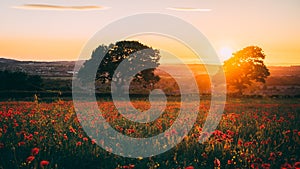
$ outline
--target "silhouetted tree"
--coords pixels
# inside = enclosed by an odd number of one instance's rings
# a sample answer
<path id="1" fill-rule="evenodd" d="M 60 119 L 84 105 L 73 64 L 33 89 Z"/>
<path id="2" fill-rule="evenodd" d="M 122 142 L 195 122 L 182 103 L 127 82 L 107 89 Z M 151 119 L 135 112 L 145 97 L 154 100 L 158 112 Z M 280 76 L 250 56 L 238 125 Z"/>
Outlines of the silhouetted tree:
<path id="1" fill-rule="evenodd" d="M 160 78 L 156 75 L 154 73 L 155 68 L 159 66 L 159 62 L 160 56 L 159 50 L 157 50 L 142 44 L 137 41 L 120 41 L 115 44 L 110 44 L 109 46 L 101 45 L 93 51 L 91 59 L 86 61 L 84 64 L 84 67 L 79 70 L 78 77 L 82 80 L 89 79 L 91 75 L 91 71 L 93 67 L 98 66 L 96 77 L 96 81 L 100 81 L 102 83 L 109 83 L 114 82 L 115 85 L 118 92 L 122 93 L 122 87 L 127 81 L 129 77 L 128 76 L 130 73 L 136 70 L 141 70 L 136 75 L 135 73 L 133 80 L 136 82 L 143 83 L 143 86 L 146 87 L 150 85 L 153 86 L 154 83 L 158 82 Z M 117 69 L 123 61 L 127 61 L 126 67 L 121 68 L 122 71 L 117 71 Z M 146 66 L 150 66 L 154 68 L 152 68 L 143 70 Z"/>
<path id="2" fill-rule="evenodd" d="M 265 55 L 260 47 L 254 46 L 249 46 L 233 54 L 233 57 L 224 62 L 224 72 L 225 70 L 227 85 L 232 86 L 236 89 L 237 89 L 239 95 L 242 95 L 244 90 L 245 89 L 249 86 L 253 84 L 253 82 L 258 82 L 265 83 L 265 79 L 270 75 L 268 68 L 265 65 L 263 61 L 265 59 Z"/>

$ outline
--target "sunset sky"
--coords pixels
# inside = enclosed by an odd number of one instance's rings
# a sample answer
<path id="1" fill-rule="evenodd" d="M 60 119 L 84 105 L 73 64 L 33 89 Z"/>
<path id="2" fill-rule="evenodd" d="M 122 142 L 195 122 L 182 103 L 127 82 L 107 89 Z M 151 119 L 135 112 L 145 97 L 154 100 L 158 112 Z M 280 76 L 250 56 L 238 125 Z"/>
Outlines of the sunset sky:
<path id="1" fill-rule="evenodd" d="M 98 31 L 106 25 L 121 18 L 135 14 L 149 12 L 153 12 L 172 15 L 182 19 L 196 27 L 201 32 L 205 35 L 219 55 L 221 60 L 228 58 L 228 54 L 250 45 L 256 45 L 262 48 L 267 56 L 265 61 L 267 65 L 300 65 L 300 0 L 294 0 L 217 0 L 142 0 L 91 0 L 87 1 L 71 0 L 12 0 L 1 2 L 0 7 L 0 57 L 22 60 L 77 60 L 81 50 L 90 38 Z M 164 44 L 158 44 L 165 41 L 165 46 L 172 48 L 173 43 L 167 40 L 160 39 L 157 35 L 154 40 L 150 40 L 145 37 L 140 37 L 141 42 L 157 48 Z M 185 49 L 176 51 L 182 54 Z M 190 56 L 189 52 L 183 53 Z M 156 23 L 160 25 L 164 23 Z"/>

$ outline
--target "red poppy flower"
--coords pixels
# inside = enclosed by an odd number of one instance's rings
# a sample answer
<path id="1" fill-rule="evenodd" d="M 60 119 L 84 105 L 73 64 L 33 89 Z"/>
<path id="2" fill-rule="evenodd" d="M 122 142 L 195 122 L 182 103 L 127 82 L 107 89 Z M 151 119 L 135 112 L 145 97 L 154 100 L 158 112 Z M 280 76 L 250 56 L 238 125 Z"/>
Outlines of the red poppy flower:
<path id="1" fill-rule="evenodd" d="M 240 138 L 238 141 L 238 145 L 240 146 L 243 145 L 243 142 Z"/>
<path id="2" fill-rule="evenodd" d="M 81 146 L 82 145 L 82 141 L 81 143 L 80 141 L 76 143 L 76 146 Z"/>
<path id="3" fill-rule="evenodd" d="M 259 169 L 259 165 L 257 163 L 253 163 L 253 165 L 252 163 L 250 167 L 253 169 Z"/>
<path id="4" fill-rule="evenodd" d="M 201 156 L 204 158 L 208 158 L 208 155 L 206 153 L 202 153 Z"/>
<path id="5" fill-rule="evenodd" d="M 296 162 L 294 165 L 294 168 L 296 169 L 300 169 L 300 162 Z"/>
<path id="6" fill-rule="evenodd" d="M 96 140 L 94 139 L 92 139 L 91 142 L 92 144 L 96 144 Z"/>
<path id="7" fill-rule="evenodd" d="M 31 151 L 32 155 L 34 155 L 34 156 L 38 154 L 39 152 L 39 148 L 33 148 Z"/>
<path id="8" fill-rule="evenodd" d="M 292 169 L 293 168 L 290 164 L 286 162 L 287 163 L 284 163 L 281 167 L 281 169 Z"/>
<path id="9" fill-rule="evenodd" d="M 45 166 L 49 165 L 49 161 L 43 160 L 40 162 L 40 167 L 43 168 Z"/>
<path id="10" fill-rule="evenodd" d="M 123 169 L 131 169 L 130 166 L 122 166 Z"/>
<path id="11" fill-rule="evenodd" d="M 72 127 L 70 127 L 69 130 L 71 133 L 76 133 L 76 130 Z"/>
<path id="12" fill-rule="evenodd" d="M 26 135 L 25 133 L 24 137 L 25 139 L 31 141 L 33 139 L 33 135 L 32 134 Z"/>
<path id="13" fill-rule="evenodd" d="M 193 166 L 189 166 L 184 169 L 194 169 L 194 167 Z"/>
<path id="14" fill-rule="evenodd" d="M 131 134 L 135 132 L 135 130 L 133 129 L 127 129 L 126 132 L 127 134 Z"/>
<path id="15" fill-rule="evenodd" d="M 30 156 L 28 157 L 27 157 L 26 161 L 27 163 L 31 163 L 35 158 L 34 156 Z"/>
<path id="16" fill-rule="evenodd" d="M 220 160 L 216 158 L 215 157 L 214 164 L 215 167 L 220 167 L 221 165 Z"/>
<path id="17" fill-rule="evenodd" d="M 68 140 L 68 136 L 65 134 L 64 135 L 63 134 L 64 140 Z"/>
<path id="18" fill-rule="evenodd" d="M 261 165 L 263 169 L 270 169 L 270 165 L 271 166 L 269 163 L 265 163 Z"/>
<path id="19" fill-rule="evenodd" d="M 26 144 L 25 142 L 20 142 L 19 141 L 18 146 L 22 146 Z"/>

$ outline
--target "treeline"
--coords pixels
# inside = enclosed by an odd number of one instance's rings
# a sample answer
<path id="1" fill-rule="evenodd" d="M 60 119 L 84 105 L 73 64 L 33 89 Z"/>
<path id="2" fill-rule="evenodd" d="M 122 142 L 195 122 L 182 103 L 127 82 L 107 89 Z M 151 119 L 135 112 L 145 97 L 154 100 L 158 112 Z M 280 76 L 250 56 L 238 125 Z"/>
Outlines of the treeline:
<path id="1" fill-rule="evenodd" d="M 42 78 L 41 76 L 37 75 L 30 75 L 24 72 L 14 72 L 6 70 L 2 71 L 0 71 L 0 81 L 1 79 L 0 87 L 0 91 L 41 91 L 45 92 L 62 91 L 71 91 L 72 80 L 70 79 L 58 79 Z"/>
<path id="2" fill-rule="evenodd" d="M 29 75 L 23 72 L 13 72 L 5 70 L 6 71 L 0 71 L 0 77 L 1 81 L 0 86 L 0 90 L 12 90 L 31 91 L 38 91 L 42 90 L 43 81 L 41 77 L 37 75 Z"/>

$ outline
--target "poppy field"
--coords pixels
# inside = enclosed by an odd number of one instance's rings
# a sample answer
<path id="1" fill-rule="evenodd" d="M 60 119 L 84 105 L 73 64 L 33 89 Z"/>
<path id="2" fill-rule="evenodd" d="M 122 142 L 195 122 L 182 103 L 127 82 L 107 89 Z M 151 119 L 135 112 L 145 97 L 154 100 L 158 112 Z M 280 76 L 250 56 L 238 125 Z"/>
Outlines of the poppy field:
<path id="1" fill-rule="evenodd" d="M 126 158 L 112 153 L 101 148 L 98 144 L 104 144 L 102 140 L 97 140 L 87 136 L 78 120 L 72 101 L 66 101 L 60 100 L 49 103 L 36 101 L 30 102 L 21 102 L 9 101 L 0 103 L 0 169 L 20 169 L 55 168 L 59 169 L 84 168 L 107 169 L 120 169 L 124 168 L 131 169 L 197 169 L 201 168 L 264 169 L 273 168 L 300 169 L 300 106 L 299 99 L 251 99 L 231 99 L 227 101 L 222 118 L 216 130 L 212 133 L 208 140 L 201 144 L 198 141 L 202 134 L 202 128 L 209 110 L 210 100 L 202 100 L 199 108 L 192 108 L 191 111 L 198 111 L 196 122 L 190 132 L 181 142 L 171 149 L 160 155 L 144 158 Z M 181 105 L 176 101 L 171 101 L 160 118 L 154 122 L 141 126 L 126 120 L 115 109 L 112 101 L 102 101 L 99 106 L 106 121 L 118 132 L 131 137 L 149 137 L 162 133 L 172 125 L 177 116 Z M 149 102 L 141 100 L 137 100 L 132 102 L 137 109 L 147 109 Z M 172 137 L 180 131 L 173 130 L 164 134 L 170 141 L 174 141 Z"/>

